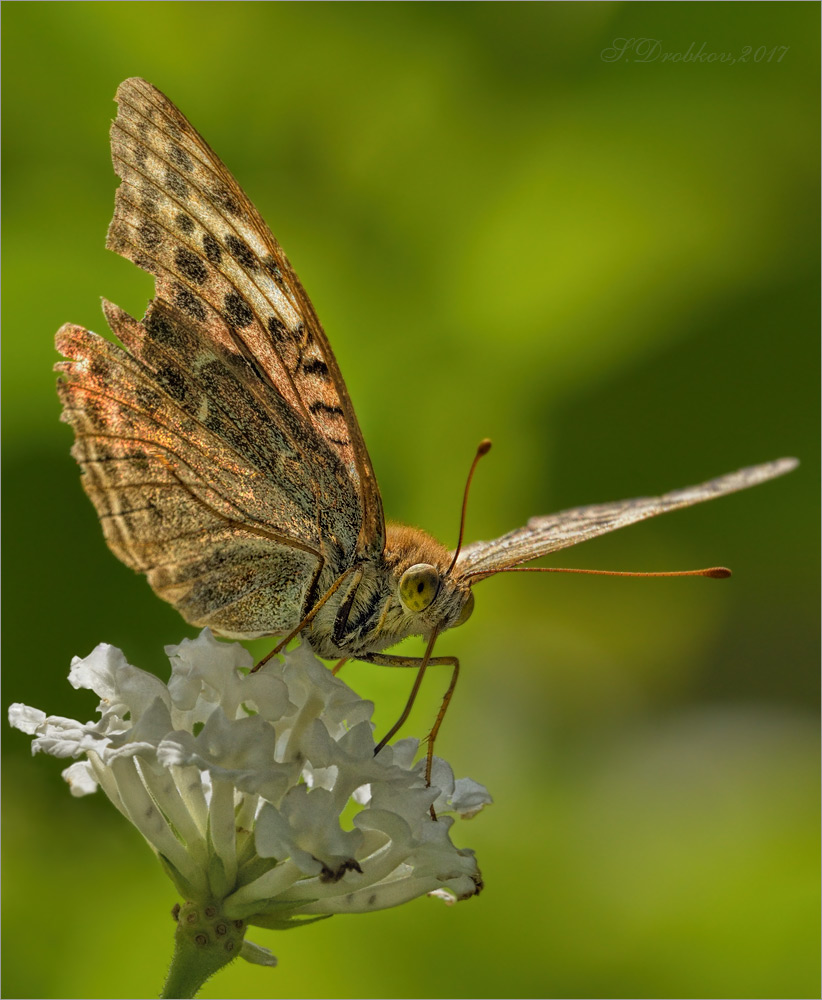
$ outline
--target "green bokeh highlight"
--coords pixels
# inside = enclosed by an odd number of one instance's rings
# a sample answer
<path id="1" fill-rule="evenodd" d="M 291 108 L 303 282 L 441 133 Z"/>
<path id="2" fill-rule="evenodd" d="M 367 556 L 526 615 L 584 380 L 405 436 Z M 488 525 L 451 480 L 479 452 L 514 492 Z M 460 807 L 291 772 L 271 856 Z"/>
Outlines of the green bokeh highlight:
<path id="1" fill-rule="evenodd" d="M 193 632 L 108 552 L 78 479 L 53 387 L 53 332 L 68 319 L 101 331 L 100 294 L 141 316 L 151 280 L 103 248 L 116 183 L 107 154 L 107 129 L 119 80 L 142 74 L 176 101 L 236 174 L 290 255 L 327 329 L 359 414 L 390 516 L 454 540 L 463 480 L 477 441 L 489 435 L 496 446 L 479 470 L 469 507 L 468 537 L 491 538 L 541 512 L 669 489 L 788 453 L 802 459 L 800 470 L 777 482 L 558 554 L 555 564 L 636 570 L 730 564 L 730 582 L 513 576 L 481 584 L 472 622 L 440 639 L 438 651 L 460 655 L 465 669 L 438 746 L 458 772 L 488 783 L 497 805 L 455 832 L 457 842 L 477 849 L 488 887 L 481 897 L 451 910 L 430 899 L 371 916 L 334 919 L 292 935 L 252 934 L 281 957 L 275 972 L 236 963 L 205 988 L 203 997 L 801 997 L 818 995 L 818 230 L 819 6 L 801 3 L 626 4 L 18 3 L 3 5 L 4 696 L 62 715 L 91 718 L 94 702 L 65 683 L 70 657 L 110 640 L 137 665 L 163 671 L 162 646 Z M 29 759 L 27 738 L 4 730 L 5 995 L 21 997 L 155 996 L 172 950 L 174 892 L 139 837 L 101 797 L 72 801 L 53 761 Z M 669 54 L 694 49 L 752 55 L 737 65 L 600 58 L 617 38 L 656 38 Z M 412 677 L 353 663 L 346 679 L 376 703 L 380 730 L 392 724 Z M 446 679 L 429 679 L 408 731 L 425 732 Z M 788 45 L 782 60 L 753 57 Z"/>

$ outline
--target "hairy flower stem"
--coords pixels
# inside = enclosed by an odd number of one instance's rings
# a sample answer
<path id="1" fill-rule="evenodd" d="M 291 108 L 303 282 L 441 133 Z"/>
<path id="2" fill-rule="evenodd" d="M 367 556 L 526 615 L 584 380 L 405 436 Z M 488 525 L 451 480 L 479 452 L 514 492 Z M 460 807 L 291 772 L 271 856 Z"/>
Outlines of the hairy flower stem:
<path id="1" fill-rule="evenodd" d="M 175 934 L 175 948 L 168 974 L 161 997 L 187 1000 L 194 997 L 207 980 L 216 972 L 239 956 L 247 924 L 241 920 L 230 920 L 224 916 L 218 904 L 214 902 L 201 904 L 188 902 L 181 907 L 175 907 L 174 912 L 177 922 Z"/>

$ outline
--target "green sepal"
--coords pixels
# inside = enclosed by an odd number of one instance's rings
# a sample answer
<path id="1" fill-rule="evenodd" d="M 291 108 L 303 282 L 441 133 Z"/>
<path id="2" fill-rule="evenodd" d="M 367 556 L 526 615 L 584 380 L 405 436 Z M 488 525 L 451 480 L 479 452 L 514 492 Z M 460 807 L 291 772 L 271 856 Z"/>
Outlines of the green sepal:
<path id="1" fill-rule="evenodd" d="M 236 887 L 229 883 L 224 863 L 214 847 L 211 831 L 211 817 L 209 813 L 206 835 L 208 850 L 208 857 L 206 874 L 211 895 L 217 899 L 223 899 Z"/>
<path id="2" fill-rule="evenodd" d="M 239 957 L 252 964 L 259 965 L 263 967 L 272 968 L 278 964 L 277 959 L 270 950 L 244 939 Z"/>
<path id="3" fill-rule="evenodd" d="M 291 900 L 280 897 L 273 897 L 267 901 L 257 904 L 256 912 L 261 914 L 282 912 L 287 909 L 293 909 L 317 902 L 317 898 L 304 898 L 297 900 Z"/>
<path id="4" fill-rule="evenodd" d="M 256 851 L 255 841 L 253 833 L 246 831 L 237 830 L 237 864 L 238 870 L 241 870 L 247 865 L 251 863 L 258 858 Z M 269 861 L 269 867 L 276 863 L 276 861 Z"/>
<path id="5" fill-rule="evenodd" d="M 268 901 L 254 900 L 244 904 L 232 902 L 230 908 L 232 916 L 238 919 L 248 919 L 253 916 L 274 912 L 275 913 L 305 905 L 307 901 L 283 901 L 273 898 Z"/>
<path id="6" fill-rule="evenodd" d="M 249 858 L 244 861 L 238 871 L 236 883 L 238 888 L 249 884 L 266 873 L 274 867 L 277 863 L 276 859 L 266 858 L 261 858 L 254 853 Z"/>
<path id="7" fill-rule="evenodd" d="M 226 874 L 225 867 L 221 858 L 216 854 L 209 843 L 209 854 L 207 866 L 207 879 L 211 895 L 218 899 L 225 898 L 235 887 L 230 885 Z"/>
<path id="8" fill-rule="evenodd" d="M 186 900 L 194 898 L 202 894 L 202 887 L 196 887 L 187 879 L 183 876 L 170 860 L 158 852 L 157 857 L 164 871 L 172 881 L 182 899 Z"/>
<path id="9" fill-rule="evenodd" d="M 330 918 L 333 914 L 326 914 L 309 917 L 294 917 L 278 916 L 274 914 L 263 914 L 257 913 L 247 921 L 249 925 L 276 930 L 289 930 Z"/>

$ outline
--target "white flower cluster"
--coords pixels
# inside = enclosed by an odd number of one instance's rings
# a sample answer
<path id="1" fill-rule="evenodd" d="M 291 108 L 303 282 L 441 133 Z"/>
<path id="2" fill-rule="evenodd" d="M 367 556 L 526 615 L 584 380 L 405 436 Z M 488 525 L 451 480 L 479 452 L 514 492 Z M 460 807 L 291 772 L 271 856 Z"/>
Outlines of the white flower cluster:
<path id="1" fill-rule="evenodd" d="M 100 720 L 84 724 L 18 704 L 9 709 L 10 723 L 34 737 L 32 750 L 66 758 L 86 756 L 63 772 L 75 796 L 100 788 L 149 842 L 185 900 L 218 900 L 227 918 L 278 928 L 307 917 L 342 912 L 363 912 L 393 906 L 429 892 L 454 901 L 476 894 L 482 884 L 473 851 L 455 848 L 448 835 L 453 819 L 443 813 L 472 815 L 492 800 L 484 787 L 466 778 L 455 781 L 449 765 L 435 757 L 431 787 L 424 780 L 424 760 L 414 763 L 419 741 L 406 739 L 385 747 L 375 758 L 370 702 L 364 701 L 324 667 L 305 644 L 251 674 L 252 657 L 240 644 L 219 642 L 205 629 L 197 638 L 166 649 L 172 670 L 168 686 L 151 674 L 129 665 L 121 651 L 103 643 L 84 659 L 75 658 L 68 678 L 74 687 L 92 689 L 100 698 Z"/>

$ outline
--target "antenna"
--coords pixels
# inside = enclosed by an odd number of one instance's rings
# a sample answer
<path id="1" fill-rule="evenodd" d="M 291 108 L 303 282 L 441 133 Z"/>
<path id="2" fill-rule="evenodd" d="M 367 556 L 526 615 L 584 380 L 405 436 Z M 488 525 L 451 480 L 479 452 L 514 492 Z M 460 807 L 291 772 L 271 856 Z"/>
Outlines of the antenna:
<path id="1" fill-rule="evenodd" d="M 456 564 L 462 545 L 464 530 L 468 496 L 474 473 L 480 458 L 487 454 L 492 445 L 491 440 L 486 438 L 481 441 L 478 447 L 471 466 L 467 479 L 464 491 L 461 514 L 458 542 L 450 565 L 447 571 L 446 575 L 450 575 Z"/>
<path id="2" fill-rule="evenodd" d="M 466 575 L 467 580 L 472 578 L 477 582 L 500 573 L 523 572 L 566 573 L 641 578 L 680 577 L 697 576 L 718 579 L 725 579 L 732 575 L 731 570 L 725 567 L 714 567 L 702 569 L 679 571 L 618 571 L 557 567 L 537 567 L 516 566 L 487 571 L 479 571 L 475 573 Z"/>

